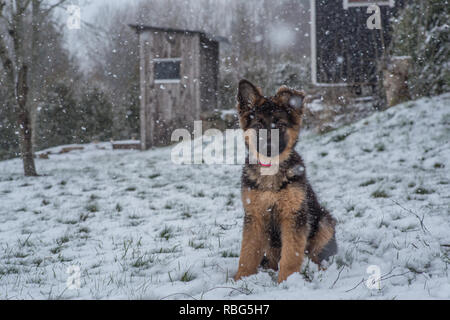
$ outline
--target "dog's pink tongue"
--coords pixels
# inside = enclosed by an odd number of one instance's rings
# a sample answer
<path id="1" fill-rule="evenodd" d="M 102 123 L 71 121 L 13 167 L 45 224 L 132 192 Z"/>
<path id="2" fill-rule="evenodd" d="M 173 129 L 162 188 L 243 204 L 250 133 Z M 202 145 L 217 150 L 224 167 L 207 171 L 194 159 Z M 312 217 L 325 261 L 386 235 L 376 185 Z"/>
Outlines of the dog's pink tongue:
<path id="1" fill-rule="evenodd" d="M 270 162 L 269 164 L 264 164 L 261 162 L 259 162 L 260 165 L 264 167 L 271 167 L 271 166 Z"/>

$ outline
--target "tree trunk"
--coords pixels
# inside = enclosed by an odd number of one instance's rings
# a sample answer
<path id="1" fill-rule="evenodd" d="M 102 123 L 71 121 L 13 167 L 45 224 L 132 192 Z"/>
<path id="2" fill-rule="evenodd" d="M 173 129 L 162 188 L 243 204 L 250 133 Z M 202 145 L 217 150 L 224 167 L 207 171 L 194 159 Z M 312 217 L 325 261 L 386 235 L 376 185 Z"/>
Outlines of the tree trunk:
<path id="1" fill-rule="evenodd" d="M 26 110 L 22 110 L 18 118 L 19 129 L 20 133 L 20 145 L 22 158 L 23 162 L 24 172 L 25 176 L 37 176 L 34 159 L 33 153 L 32 138 L 32 129 L 29 114 Z"/>
<path id="2" fill-rule="evenodd" d="M 383 71 L 384 79 L 384 86 L 386 93 L 388 107 L 391 107 L 400 103 L 411 99 L 409 92 L 408 83 L 408 72 L 411 65 L 411 57 L 405 57 L 391 57 L 387 62 L 387 64 Z"/>
<path id="3" fill-rule="evenodd" d="M 37 117 L 38 117 L 36 104 L 38 104 L 38 93 L 39 91 L 37 87 L 37 72 L 39 61 L 39 30 L 41 23 L 43 19 L 43 14 L 41 8 L 41 0 L 32 0 L 32 12 L 31 16 L 32 20 L 31 25 L 31 52 L 28 56 L 29 62 L 28 61 L 29 71 L 28 81 L 29 83 L 29 98 L 27 99 L 28 103 L 27 109 L 30 110 L 30 114 L 32 133 L 32 142 L 33 154 L 36 146 L 36 135 L 38 130 L 37 125 Z"/>
<path id="4" fill-rule="evenodd" d="M 17 96 L 16 99 L 18 107 L 18 123 L 20 135 L 20 144 L 25 176 L 37 176 L 34 160 L 32 134 L 32 126 L 29 109 L 27 107 L 28 89 L 28 69 L 26 65 L 23 65 L 21 69 L 19 70 L 16 88 L 16 92 Z"/>

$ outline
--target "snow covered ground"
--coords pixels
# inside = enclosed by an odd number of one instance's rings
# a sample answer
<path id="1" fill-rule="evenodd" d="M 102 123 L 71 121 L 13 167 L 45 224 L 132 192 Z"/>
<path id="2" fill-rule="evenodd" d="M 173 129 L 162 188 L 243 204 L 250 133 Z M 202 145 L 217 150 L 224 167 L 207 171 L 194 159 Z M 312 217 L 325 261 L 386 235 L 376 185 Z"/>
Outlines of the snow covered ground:
<path id="1" fill-rule="evenodd" d="M 298 149 L 305 160 L 308 176 L 320 199 L 338 220 L 337 233 L 339 252 L 326 271 L 317 271 L 316 266 L 305 260 L 301 274 L 294 274 L 280 286 L 276 282 L 276 272 L 262 270 L 256 275 L 235 282 L 231 279 L 237 269 L 243 213 L 240 197 L 240 165 L 175 165 L 170 162 L 170 147 L 146 151 L 112 151 L 109 143 L 84 145 L 85 149 L 63 154 L 51 154 L 49 160 L 37 159 L 39 178 L 23 178 L 20 159 L 0 162 L 0 298 L 19 299 L 163 299 L 410 299 L 450 299 L 450 141 L 450 93 L 439 97 L 409 102 L 321 136 L 310 133 L 303 134 Z M 365 272 L 370 265 L 379 266 L 381 274 L 381 289 L 370 289 L 364 284 L 371 274 Z M 67 287 L 67 280 L 78 279 L 74 265 L 80 268 L 80 288 Z"/>

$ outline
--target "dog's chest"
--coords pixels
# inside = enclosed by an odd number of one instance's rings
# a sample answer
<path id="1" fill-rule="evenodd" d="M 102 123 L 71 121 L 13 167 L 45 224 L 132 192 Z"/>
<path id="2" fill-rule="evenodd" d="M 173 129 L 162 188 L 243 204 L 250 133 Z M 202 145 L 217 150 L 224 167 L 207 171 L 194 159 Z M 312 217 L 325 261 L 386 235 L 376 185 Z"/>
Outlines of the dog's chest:
<path id="1" fill-rule="evenodd" d="M 272 191 L 264 191 L 256 189 L 246 188 L 242 189 L 242 201 L 246 213 L 255 216 L 260 216 L 266 220 L 275 214 L 277 214 L 279 218 L 287 217 L 294 212 L 298 211 L 306 197 L 302 189 L 289 187 L 276 192 Z"/>
<path id="2" fill-rule="evenodd" d="M 247 171 L 248 177 L 253 181 L 255 185 L 257 185 L 259 190 L 264 191 L 278 192 L 282 187 L 284 185 L 288 182 L 288 179 L 290 172 L 285 170 L 279 169 L 278 173 L 263 175 L 260 168 L 257 169 L 251 169 Z"/>
<path id="3" fill-rule="evenodd" d="M 247 189 L 242 191 L 242 200 L 244 208 L 246 213 L 253 215 L 269 216 L 273 213 L 273 208 L 278 201 L 278 196 L 273 192 L 269 191 L 251 190 Z"/>

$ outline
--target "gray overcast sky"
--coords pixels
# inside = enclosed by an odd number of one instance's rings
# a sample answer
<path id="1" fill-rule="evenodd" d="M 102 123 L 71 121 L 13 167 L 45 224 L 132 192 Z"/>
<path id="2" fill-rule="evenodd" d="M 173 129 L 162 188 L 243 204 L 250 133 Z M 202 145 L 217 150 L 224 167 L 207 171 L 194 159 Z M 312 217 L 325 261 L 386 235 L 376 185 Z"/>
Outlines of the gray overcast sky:
<path id="1" fill-rule="evenodd" d="M 108 5 L 117 6 L 118 8 L 134 3 L 138 2 L 138 0 L 71 0 L 67 2 L 67 5 L 76 5 L 80 6 L 81 12 L 81 20 L 91 24 L 96 25 L 95 17 L 99 10 L 101 10 L 102 6 Z M 87 30 L 83 30 L 86 26 L 82 26 L 82 30 L 71 30 L 67 28 L 65 24 L 64 24 L 67 41 L 67 46 L 70 51 L 76 56 L 80 59 L 82 66 L 84 65 L 86 53 L 83 44 L 80 40 L 83 36 Z M 64 23 L 67 21 L 68 15 L 65 10 L 60 10 L 58 13 Z"/>
<path id="2" fill-rule="evenodd" d="M 79 4 L 81 8 L 81 11 L 82 19 L 91 22 L 92 19 L 96 12 L 101 9 L 102 5 L 111 4 L 119 7 L 120 6 L 126 5 L 134 2 L 138 2 L 135 0 L 72 0 L 71 2 L 74 4 Z"/>

